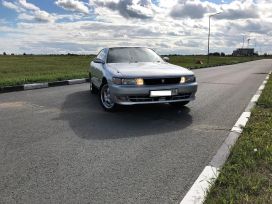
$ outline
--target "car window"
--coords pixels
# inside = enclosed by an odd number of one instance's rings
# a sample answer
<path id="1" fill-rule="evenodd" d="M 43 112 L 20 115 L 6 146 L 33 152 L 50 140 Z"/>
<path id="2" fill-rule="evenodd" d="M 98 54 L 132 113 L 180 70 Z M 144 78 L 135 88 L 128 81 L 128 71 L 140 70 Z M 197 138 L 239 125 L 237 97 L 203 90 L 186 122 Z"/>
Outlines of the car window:
<path id="1" fill-rule="evenodd" d="M 105 60 L 106 56 L 106 50 L 104 49 L 102 50 L 101 50 L 97 56 L 98 59 Z"/>
<path id="2" fill-rule="evenodd" d="M 147 62 L 163 62 L 163 61 L 160 56 L 156 54 L 153 50 L 147 48 L 143 48 L 139 47 L 140 48 L 134 47 L 136 48 L 110 48 L 108 54 L 107 62 L 110 63 L 128 63 Z"/>

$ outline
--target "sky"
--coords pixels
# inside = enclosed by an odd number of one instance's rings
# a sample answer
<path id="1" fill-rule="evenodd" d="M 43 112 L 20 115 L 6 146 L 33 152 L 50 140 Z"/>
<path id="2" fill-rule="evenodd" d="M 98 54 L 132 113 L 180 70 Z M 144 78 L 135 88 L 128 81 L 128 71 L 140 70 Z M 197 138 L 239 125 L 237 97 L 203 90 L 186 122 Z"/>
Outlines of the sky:
<path id="1" fill-rule="evenodd" d="M 95 54 L 104 47 L 125 46 L 146 46 L 154 49 L 160 54 L 207 54 L 207 43 L 209 15 L 220 12 L 220 14 L 211 17 L 211 27 L 210 52 L 224 52 L 230 55 L 234 49 L 241 47 L 252 47 L 261 54 L 266 53 L 272 53 L 272 0 L 146 0 L 0 0 L 0 53 L 5 52 L 19 54 L 25 53 L 40 54 L 65 54 L 69 53 L 82 54 Z"/>

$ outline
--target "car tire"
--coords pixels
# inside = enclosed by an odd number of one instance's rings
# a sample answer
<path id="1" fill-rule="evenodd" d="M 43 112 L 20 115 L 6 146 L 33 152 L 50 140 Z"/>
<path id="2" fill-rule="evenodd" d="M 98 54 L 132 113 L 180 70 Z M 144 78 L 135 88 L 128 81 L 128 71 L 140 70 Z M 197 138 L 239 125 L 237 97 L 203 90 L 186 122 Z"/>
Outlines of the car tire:
<path id="1" fill-rule="evenodd" d="M 102 84 L 100 89 L 99 94 L 100 103 L 104 110 L 110 112 L 114 112 L 117 108 L 117 104 L 112 101 L 110 93 L 109 87 L 107 83 L 103 83 L 105 84 Z"/>
<path id="2" fill-rule="evenodd" d="M 99 92 L 99 91 L 95 86 L 94 84 L 90 82 L 90 93 L 93 94 L 98 94 Z"/>
<path id="3" fill-rule="evenodd" d="M 190 101 L 184 101 L 180 102 L 173 102 L 169 104 L 171 105 L 175 108 L 181 108 L 188 104 Z"/>
<path id="4" fill-rule="evenodd" d="M 96 87 L 95 86 L 92 82 L 91 80 L 91 76 L 89 79 L 90 83 L 90 93 L 93 94 L 98 94 L 99 93 L 99 89 Z"/>

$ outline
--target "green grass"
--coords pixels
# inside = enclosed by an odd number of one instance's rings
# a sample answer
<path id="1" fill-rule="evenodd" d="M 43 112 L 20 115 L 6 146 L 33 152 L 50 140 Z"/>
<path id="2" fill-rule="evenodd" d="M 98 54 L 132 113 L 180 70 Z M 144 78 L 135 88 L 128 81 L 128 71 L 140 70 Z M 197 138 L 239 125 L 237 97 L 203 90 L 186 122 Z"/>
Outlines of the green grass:
<path id="1" fill-rule="evenodd" d="M 213 187 L 211 189 L 207 196 L 205 203 L 207 204 L 222 203 L 253 203 L 259 204 L 272 203 L 272 80 L 271 77 L 263 92 L 257 105 L 253 111 L 250 119 L 242 134 L 233 148 L 229 157 Z"/>
<path id="2" fill-rule="evenodd" d="M 0 86 L 16 85 L 28 83 L 39 82 L 43 82 L 61 80 L 77 78 L 82 78 L 87 77 L 88 73 L 88 69 L 90 61 L 93 57 L 91 56 L 0 56 Z"/>
<path id="3" fill-rule="evenodd" d="M 171 63 L 182 66 L 192 68 L 198 68 L 207 67 L 207 56 L 171 56 L 170 59 L 170 63 Z M 253 56 L 251 57 L 239 57 L 227 56 L 223 57 L 219 56 L 210 56 L 210 59 L 209 66 L 226 65 L 240 63 L 255 60 L 262 59 L 262 57 Z M 202 64 L 197 64 L 197 61 L 201 61 L 204 63 Z"/>
<path id="4" fill-rule="evenodd" d="M 17 85 L 29 83 L 53 81 L 77 78 L 83 78 L 88 76 L 88 70 L 89 64 L 91 60 L 95 56 L 0 56 L 0 87 L 4 86 Z M 170 63 L 176 64 L 182 66 L 192 68 L 198 68 L 207 66 L 207 56 L 170 56 Z M 231 64 L 235 63 L 248 61 L 252 60 L 261 59 L 260 57 L 217 57 L 211 56 L 210 61 L 211 66 L 226 64 Z M 196 61 L 201 60 L 205 64 L 197 64 Z"/>

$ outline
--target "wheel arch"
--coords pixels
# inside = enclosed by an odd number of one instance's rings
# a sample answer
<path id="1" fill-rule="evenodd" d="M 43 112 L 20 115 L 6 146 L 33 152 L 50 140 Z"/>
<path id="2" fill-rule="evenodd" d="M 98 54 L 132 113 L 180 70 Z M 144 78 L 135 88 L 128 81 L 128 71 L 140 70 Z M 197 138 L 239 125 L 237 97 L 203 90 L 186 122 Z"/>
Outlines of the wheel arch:
<path id="1" fill-rule="evenodd" d="M 103 76 L 102 81 L 100 88 L 105 84 L 107 84 L 108 83 L 106 78 L 104 77 Z"/>

